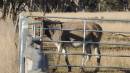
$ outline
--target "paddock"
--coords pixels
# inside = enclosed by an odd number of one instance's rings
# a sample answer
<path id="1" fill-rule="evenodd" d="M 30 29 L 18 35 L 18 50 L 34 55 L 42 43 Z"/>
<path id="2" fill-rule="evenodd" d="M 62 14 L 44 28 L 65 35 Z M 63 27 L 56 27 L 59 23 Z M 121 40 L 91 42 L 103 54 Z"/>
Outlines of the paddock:
<path id="1" fill-rule="evenodd" d="M 101 69 L 101 71 L 111 71 L 116 72 L 117 70 L 127 72 L 125 73 L 129 72 L 130 67 L 129 62 L 125 62 L 121 60 L 124 59 L 128 61 L 130 60 L 128 58 L 130 57 L 129 52 L 130 52 L 129 49 L 130 44 L 129 41 L 129 36 L 130 32 L 125 32 L 121 30 L 119 31 L 108 30 L 99 31 L 91 30 L 87 30 L 83 29 L 87 32 L 92 31 L 99 32 L 103 32 L 104 34 L 101 42 L 86 42 L 89 43 L 98 43 L 100 44 L 101 52 L 101 66 L 99 66 Z M 34 38 L 37 34 L 36 33 L 37 31 L 41 31 L 38 35 L 40 37 L 42 36 L 41 32 L 43 32 L 40 30 L 45 28 L 40 27 L 36 27 L 36 25 L 38 25 L 42 26 L 42 22 L 40 21 L 36 21 L 33 19 L 38 17 L 36 16 L 20 16 L 19 29 L 20 27 L 19 32 L 20 32 L 19 34 L 20 40 L 19 44 L 20 52 L 20 69 L 19 73 L 25 73 L 25 68 L 24 53 L 25 47 L 27 34 L 31 33 Z M 62 60 L 61 59 L 60 65 L 54 65 L 53 63 L 55 55 L 55 54 L 59 54 L 63 55 L 63 53 L 56 53 L 55 48 L 55 46 L 50 43 L 57 42 L 61 42 L 59 43 L 66 42 L 80 42 L 78 41 L 54 41 L 44 40 L 46 38 L 43 38 L 44 49 L 43 53 L 48 55 L 49 62 L 48 67 L 49 65 L 49 70 L 51 70 L 51 68 L 55 66 L 59 67 L 61 71 L 58 72 L 61 73 L 66 71 L 66 66 Z M 70 23 L 78 21 L 79 22 L 83 23 L 83 25 L 86 25 L 87 22 L 94 22 L 99 23 L 102 27 L 106 25 L 101 24 L 104 22 L 108 22 L 113 23 L 111 22 L 118 23 L 129 23 L 130 21 L 128 20 L 119 20 L 103 19 L 99 19 L 79 18 L 75 18 L 57 17 L 45 17 L 43 18 L 48 18 L 54 20 L 58 20 L 65 19 L 65 23 Z M 69 56 L 71 61 L 71 66 L 74 67 L 74 71 L 73 69 L 72 73 L 76 73 L 74 72 L 76 69 L 76 72 L 79 73 L 78 70 L 79 70 L 78 67 L 81 67 L 80 62 L 81 59 L 83 55 L 86 55 L 81 51 L 84 49 L 74 48 L 72 49 L 71 49 L 69 53 L 67 53 Z M 95 60 L 93 57 L 90 62 L 87 63 L 85 67 L 86 69 L 86 71 L 91 71 L 92 69 L 98 67 L 96 66 L 95 65 Z M 52 29 L 44 29 L 46 30 L 58 30 L 62 31 L 63 30 L 78 31 L 79 30 L 67 29 L 58 29 L 50 28 Z M 97 56 L 94 54 L 90 54 L 88 55 Z M 70 19 L 72 20 L 67 22 L 66 20 L 70 20 Z M 118 63 L 116 62 L 120 60 L 120 63 Z M 39 17 L 42 18 L 44 17 Z M 83 31 L 83 30 L 81 30 L 80 31 Z M 108 49 L 109 47 L 109 51 Z M 108 37 L 109 36 L 111 37 Z"/>

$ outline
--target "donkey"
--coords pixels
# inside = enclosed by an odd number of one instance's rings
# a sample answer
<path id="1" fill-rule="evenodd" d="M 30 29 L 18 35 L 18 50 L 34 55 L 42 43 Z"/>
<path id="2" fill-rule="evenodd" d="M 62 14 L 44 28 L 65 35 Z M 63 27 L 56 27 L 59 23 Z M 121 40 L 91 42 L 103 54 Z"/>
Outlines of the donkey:
<path id="1" fill-rule="evenodd" d="M 62 53 L 60 52 L 67 53 L 67 49 L 65 48 L 74 47 L 81 47 L 83 44 L 84 36 L 83 38 L 84 32 L 82 31 L 78 31 L 62 30 L 53 30 L 50 28 L 59 29 L 69 29 L 80 30 L 84 30 L 84 28 L 83 24 L 79 23 L 80 22 L 65 23 L 58 21 L 54 21 L 47 19 L 43 19 L 43 28 L 49 28 L 52 30 L 47 29 L 49 30 L 44 30 L 44 34 L 53 41 L 82 41 L 80 42 L 61 42 L 63 43 L 59 42 L 56 42 L 54 43 L 56 46 L 58 50 L 57 53 Z M 86 31 L 85 34 L 85 50 L 86 54 L 91 54 L 92 47 L 93 48 L 95 48 L 95 53 L 97 56 L 96 55 L 97 60 L 97 64 L 99 67 L 100 63 L 100 58 L 101 60 L 99 45 L 98 43 L 86 43 L 89 42 L 100 42 L 102 36 L 102 32 L 88 31 Z M 87 30 L 91 30 L 102 31 L 102 29 L 100 25 L 96 23 L 95 23 L 90 22 L 86 24 L 85 29 Z M 68 72 L 71 72 L 71 66 L 68 59 L 68 55 L 66 54 L 64 54 L 65 58 L 65 62 L 66 62 L 68 68 Z M 91 57 L 91 55 L 84 55 L 87 56 L 83 58 L 82 62 L 82 66 L 84 66 L 86 60 L 87 62 Z M 56 63 L 57 64 L 59 64 L 60 57 L 61 56 L 57 54 Z M 53 70 L 55 71 L 57 68 L 57 67 Z M 83 67 L 82 68 L 84 71 Z"/>

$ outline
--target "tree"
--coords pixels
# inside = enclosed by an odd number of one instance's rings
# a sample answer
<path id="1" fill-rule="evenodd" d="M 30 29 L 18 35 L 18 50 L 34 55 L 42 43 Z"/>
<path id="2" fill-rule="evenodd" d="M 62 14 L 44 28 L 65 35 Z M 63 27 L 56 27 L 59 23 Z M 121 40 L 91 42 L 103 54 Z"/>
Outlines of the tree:
<path id="1" fill-rule="evenodd" d="M 0 8 L 2 9 L 2 13 L 3 13 L 2 17 L 4 20 L 6 16 L 9 15 L 14 19 L 12 20 L 16 20 L 18 14 L 23 11 L 36 11 L 51 12 L 57 12 L 72 11 L 113 11 L 113 10 L 115 11 L 128 10 L 129 6 L 129 1 L 127 0 L 0 0 Z"/>
<path id="2" fill-rule="evenodd" d="M 125 11 L 129 11 L 128 10 L 129 3 L 128 0 L 121 0 L 123 4 L 123 8 Z"/>
<path id="3" fill-rule="evenodd" d="M 3 4 L 3 0 L 1 0 L 0 3 L 0 8 L 2 8 Z"/>

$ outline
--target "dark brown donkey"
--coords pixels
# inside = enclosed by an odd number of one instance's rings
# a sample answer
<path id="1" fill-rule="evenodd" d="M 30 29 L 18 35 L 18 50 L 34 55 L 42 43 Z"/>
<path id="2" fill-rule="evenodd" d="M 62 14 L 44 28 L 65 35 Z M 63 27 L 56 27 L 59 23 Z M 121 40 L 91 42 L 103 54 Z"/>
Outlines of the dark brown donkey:
<path id="1" fill-rule="evenodd" d="M 91 22 L 86 23 L 86 26 L 84 27 L 83 23 L 77 22 L 65 23 L 58 21 L 54 21 L 47 19 L 43 19 L 43 28 L 45 28 L 46 30 L 44 30 L 45 32 L 44 34 L 53 41 L 81 41 L 79 42 L 56 42 L 54 43 L 56 46 L 58 50 L 57 52 L 59 53 L 64 52 L 62 53 L 67 53 L 67 52 L 66 48 L 75 47 L 82 47 L 83 45 L 83 40 L 85 43 L 85 51 L 84 49 L 83 53 L 90 54 L 91 54 L 91 50 L 94 48 L 95 49 L 95 53 L 97 56 L 96 55 L 97 60 L 97 64 L 99 67 L 100 63 L 100 58 L 101 60 L 99 45 L 98 43 L 86 43 L 89 42 L 100 42 L 102 36 L 102 32 L 89 31 L 83 32 L 84 28 L 87 30 L 91 30 L 102 31 L 102 29 L 100 25 L 96 23 L 89 23 Z M 68 59 L 68 55 L 67 54 L 63 55 L 65 56 L 65 61 L 67 65 L 68 69 L 68 72 L 71 72 L 71 66 Z M 83 68 L 83 67 L 86 61 L 90 59 L 91 56 L 89 55 L 84 55 L 83 59 L 82 60 L 82 70 Z M 57 54 L 56 62 L 58 62 L 55 64 L 59 64 L 60 57 L 61 56 Z M 70 31 L 71 30 L 63 30 L 66 29 L 74 29 Z M 59 29 L 63 29 L 62 31 L 60 30 L 56 30 Z M 79 31 L 74 31 L 74 30 L 78 30 Z M 98 67 L 96 70 L 99 69 Z M 48 28 L 48 30 L 46 29 L 47 28 Z"/>

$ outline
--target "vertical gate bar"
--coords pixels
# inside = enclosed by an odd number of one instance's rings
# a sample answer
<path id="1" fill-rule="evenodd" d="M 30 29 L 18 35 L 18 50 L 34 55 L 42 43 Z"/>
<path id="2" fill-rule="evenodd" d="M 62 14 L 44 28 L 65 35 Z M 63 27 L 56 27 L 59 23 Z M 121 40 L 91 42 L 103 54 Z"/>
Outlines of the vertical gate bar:
<path id="1" fill-rule="evenodd" d="M 86 34 L 86 20 L 83 20 L 83 53 L 85 53 L 85 45 L 86 43 L 85 44 L 86 40 L 85 42 Z M 85 60 L 85 56 L 83 54 L 82 63 L 82 67 L 84 64 Z"/>
<path id="2" fill-rule="evenodd" d="M 19 69 L 19 73 L 25 73 L 25 66 L 24 55 L 24 51 L 26 47 L 26 39 L 28 27 L 27 18 L 25 16 L 21 16 L 21 14 L 19 18 L 20 18 L 19 26 L 20 24 L 20 29 L 18 30 L 20 30 L 19 34 L 20 32 L 19 36 L 20 34 L 19 38 L 20 36 L 19 41 L 20 39 L 19 45 L 19 50 L 20 48 L 19 53 L 20 60 L 19 58 L 20 62 Z"/>
<path id="3" fill-rule="evenodd" d="M 36 35 L 36 24 L 34 24 L 33 27 L 33 36 L 35 39 Z"/>
<path id="4" fill-rule="evenodd" d="M 22 29 L 22 25 L 23 17 L 21 14 L 19 17 L 19 73 L 23 73 L 23 60 L 20 58 L 22 58 L 21 51 L 21 46 L 22 36 L 21 38 L 22 32 L 21 33 Z"/>
<path id="5" fill-rule="evenodd" d="M 34 25 L 32 25 L 32 35 L 34 38 Z"/>
<path id="6" fill-rule="evenodd" d="M 43 28 L 42 30 L 43 26 L 43 23 L 41 21 L 40 28 L 40 41 L 42 41 L 43 37 L 42 39 L 43 35 Z"/>
<path id="7" fill-rule="evenodd" d="M 31 33 L 32 37 L 33 37 L 34 25 L 31 25 L 31 31 L 30 29 Z"/>
<path id="8" fill-rule="evenodd" d="M 83 39 L 83 53 L 85 53 L 85 46 L 86 42 L 85 44 L 86 40 L 85 42 L 86 34 L 86 20 L 83 20 L 84 27 L 84 31 L 82 32 L 84 32 Z"/>

